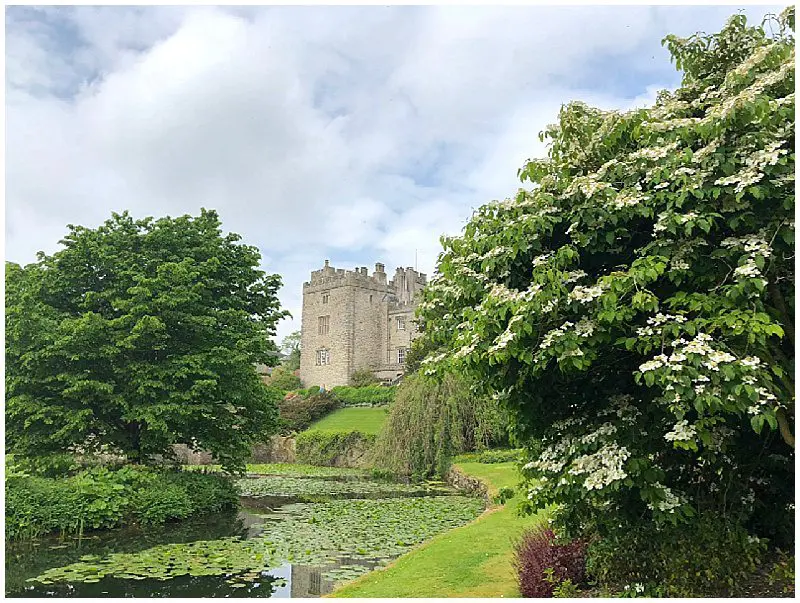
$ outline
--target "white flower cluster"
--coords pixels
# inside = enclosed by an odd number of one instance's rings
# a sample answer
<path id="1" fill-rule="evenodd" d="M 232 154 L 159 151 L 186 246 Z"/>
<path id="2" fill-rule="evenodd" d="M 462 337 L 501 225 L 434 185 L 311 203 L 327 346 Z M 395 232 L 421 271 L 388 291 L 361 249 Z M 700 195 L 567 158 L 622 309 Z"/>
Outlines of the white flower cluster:
<path id="1" fill-rule="evenodd" d="M 544 449 L 537 460 L 530 462 L 523 467 L 524 470 L 536 469 L 543 472 L 560 473 L 565 466 L 568 451 L 575 446 L 575 442 L 574 438 L 568 437 L 559 440 L 555 445 L 546 447 Z"/>
<path id="2" fill-rule="evenodd" d="M 666 355 L 660 354 L 651 360 L 643 363 L 639 367 L 639 371 L 644 373 L 658 369 L 664 366 L 668 363 L 668 359 Z"/>
<path id="3" fill-rule="evenodd" d="M 588 275 L 585 271 L 578 269 L 580 270 L 571 271 L 566 273 L 566 277 L 564 280 L 565 283 L 573 283 Z"/>
<path id="4" fill-rule="evenodd" d="M 516 315 L 511 318 L 506 329 L 495 341 L 493 346 L 489 348 L 488 352 L 493 353 L 502 350 L 516 337 L 516 333 L 511 329 L 515 324 L 524 318 L 520 315 Z"/>
<path id="5" fill-rule="evenodd" d="M 663 232 L 667 230 L 667 222 L 672 218 L 672 214 L 668 212 L 663 212 L 658 215 L 657 220 L 653 227 L 653 231 L 654 237 L 658 232 Z"/>
<path id="6" fill-rule="evenodd" d="M 583 486 L 588 490 L 601 489 L 612 483 L 626 478 L 627 474 L 624 470 L 624 464 L 630 455 L 628 450 L 612 442 L 605 445 L 593 454 L 581 456 L 573 461 L 569 474 L 574 475 L 587 474 Z"/>
<path id="7" fill-rule="evenodd" d="M 543 350 L 549 348 L 554 342 L 558 338 L 564 335 L 567 329 L 571 328 L 575 325 L 572 322 L 566 321 L 562 326 L 548 331 L 543 338 L 538 349 Z"/>
<path id="8" fill-rule="evenodd" d="M 735 184 L 735 192 L 741 192 L 747 187 L 757 183 L 764 177 L 764 173 L 755 167 L 749 166 L 733 175 L 717 179 L 714 184 L 725 186 Z"/>
<path id="9" fill-rule="evenodd" d="M 590 337 L 594 332 L 596 328 L 596 323 L 590 319 L 583 317 L 576 325 L 570 321 L 566 321 L 559 327 L 548 331 L 543 338 L 538 349 L 543 350 L 549 348 L 557 339 L 561 337 L 570 329 L 574 329 L 575 334 L 583 338 Z M 579 350 L 574 350 L 565 354 L 565 356 L 580 356 L 584 354 Z"/>
<path id="10" fill-rule="evenodd" d="M 761 276 L 761 272 L 756 263 L 756 257 L 769 258 L 772 252 L 767 241 L 766 241 L 763 231 L 756 234 L 745 237 L 729 237 L 722 241 L 722 246 L 737 249 L 743 249 L 747 255 L 745 261 L 734 270 L 734 275 L 740 277 L 749 278 L 753 278 Z"/>
<path id="11" fill-rule="evenodd" d="M 689 441 L 694 439 L 697 434 L 694 426 L 688 424 L 688 421 L 684 419 L 676 423 L 671 431 L 665 434 L 664 438 L 668 441 Z"/>
<path id="12" fill-rule="evenodd" d="M 502 302 L 530 301 L 541 289 L 541 285 L 535 284 L 531 284 L 525 291 L 518 291 L 510 289 L 501 284 L 494 284 L 487 297 L 492 298 L 497 301 Z"/>
<path id="13" fill-rule="evenodd" d="M 570 293 L 570 298 L 578 301 L 584 304 L 588 303 L 601 296 L 603 292 L 603 288 L 602 285 L 596 285 L 594 286 L 576 286 Z"/>
<path id="14" fill-rule="evenodd" d="M 510 247 L 501 245 L 494 248 L 489 251 L 475 259 L 479 259 L 483 260 L 495 257 L 511 252 L 512 250 Z"/>
<path id="15" fill-rule="evenodd" d="M 590 319 L 586 317 L 582 317 L 575 327 L 575 331 L 578 336 L 585 338 L 591 336 L 594 332 L 596 328 L 596 323 Z"/>
<path id="16" fill-rule="evenodd" d="M 611 207 L 615 209 L 620 209 L 637 205 L 642 202 L 650 199 L 650 196 L 642 192 L 638 184 L 639 190 L 626 189 L 618 193 L 610 202 Z"/>
<path id="17" fill-rule="evenodd" d="M 762 169 L 767 166 L 776 165 L 780 157 L 787 154 L 789 150 L 781 148 L 785 141 L 774 141 L 765 147 L 764 149 L 758 150 L 746 158 L 746 164 L 752 168 L 758 169 Z"/>
<path id="18" fill-rule="evenodd" d="M 579 185 L 577 186 L 587 199 L 591 199 L 596 194 L 605 190 L 612 188 L 609 183 L 592 179 L 578 179 Z"/>
<path id="19" fill-rule="evenodd" d="M 613 435 L 617 432 L 617 428 L 612 423 L 605 423 L 594 431 L 587 434 L 581 437 L 580 442 L 585 445 L 591 444 L 601 438 Z"/>
<path id="20" fill-rule="evenodd" d="M 550 252 L 536 257 L 532 260 L 532 266 L 537 267 L 546 264 L 553 255 L 554 253 Z"/>
<path id="21" fill-rule="evenodd" d="M 629 155 L 629 159 L 635 160 L 636 159 L 646 159 L 656 161 L 666 158 L 670 153 L 678 148 L 678 141 L 674 141 L 661 147 L 650 147 L 637 150 Z"/>
<path id="22" fill-rule="evenodd" d="M 652 502 L 648 503 L 648 507 L 652 510 L 658 510 L 664 512 L 674 513 L 676 508 L 682 504 L 681 498 L 676 495 L 667 487 L 661 484 L 657 484 L 657 487 L 661 492 L 663 496 L 663 500 L 658 501 L 654 506 Z"/>

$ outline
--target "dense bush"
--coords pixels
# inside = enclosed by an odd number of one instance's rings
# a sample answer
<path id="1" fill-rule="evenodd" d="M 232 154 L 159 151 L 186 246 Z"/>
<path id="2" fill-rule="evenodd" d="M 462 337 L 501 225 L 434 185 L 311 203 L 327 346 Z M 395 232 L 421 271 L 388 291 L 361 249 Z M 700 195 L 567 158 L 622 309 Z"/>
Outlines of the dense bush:
<path id="1" fill-rule="evenodd" d="M 586 546 L 583 541 L 577 540 L 564 544 L 556 543 L 554 533 L 548 529 L 536 529 L 525 533 L 515 547 L 514 556 L 514 563 L 517 573 L 520 590 L 523 597 L 551 597 L 555 588 L 561 583 L 569 580 L 572 585 L 580 585 L 585 579 L 585 558 Z"/>
<path id="2" fill-rule="evenodd" d="M 296 439 L 296 457 L 298 463 L 326 466 L 340 466 L 357 464 L 358 460 L 365 458 L 375 442 L 377 436 L 357 431 L 343 432 L 335 432 L 311 430 L 299 434 Z"/>
<path id="3" fill-rule="evenodd" d="M 350 378 L 350 386 L 360 388 L 379 384 L 379 380 L 370 369 L 360 369 L 353 373 Z"/>
<path id="4" fill-rule="evenodd" d="M 735 522 L 723 517 L 706 514 L 698 517 L 690 524 L 666 525 L 660 528 L 653 524 L 627 525 L 613 534 L 592 542 L 587 552 L 587 571 L 601 586 L 624 591 L 626 586 L 650 596 L 690 597 L 695 596 L 726 596 L 728 589 L 737 585 L 756 569 L 765 547 L 764 541 L 751 536 Z"/>
<path id="5" fill-rule="evenodd" d="M 293 371 L 288 368 L 283 366 L 280 366 L 273 369 L 266 381 L 267 385 L 275 388 L 283 392 L 286 392 L 296 390 L 302 387 L 302 383 L 299 377 L 296 376 Z"/>
<path id="6" fill-rule="evenodd" d="M 373 455 L 373 462 L 376 467 L 400 474 L 420 478 L 444 475 L 449 467 L 452 457 L 461 453 L 485 448 L 493 444 L 507 444 L 505 417 L 498 404 L 488 397 L 475 395 L 470 382 L 450 373 L 440 380 L 417 374 L 406 377 L 398 389 L 386 423 L 379 436 Z"/>
<path id="7" fill-rule="evenodd" d="M 332 412 L 341 406 L 341 402 L 328 392 L 323 392 L 316 388 L 309 388 L 309 390 L 288 394 L 278 405 L 279 410 L 280 432 L 284 434 L 302 431 L 309 427 L 312 423 Z"/>
<path id="8" fill-rule="evenodd" d="M 389 387 L 376 385 L 358 386 L 357 387 L 345 386 L 338 386 L 331 389 L 331 395 L 340 401 L 345 406 L 353 406 L 366 405 L 377 406 L 389 404 L 394 400 L 397 387 L 393 386 Z"/>
<path id="9" fill-rule="evenodd" d="M 682 78 L 678 88 L 659 92 L 652 106 L 623 112 L 602 110 L 577 102 L 567 104 L 539 138 L 547 144 L 547 156 L 528 161 L 517 173 L 527 186 L 511 198 L 478 208 L 459 237 L 443 237 L 436 278 L 426 287 L 417 313 L 427 353 L 421 364 L 425 373 L 467 375 L 511 410 L 515 437 L 543 443 L 525 466 L 531 509 L 556 505 L 555 526 L 560 535 L 597 536 L 609 545 L 607 558 L 648 567 L 647 555 L 634 554 L 636 543 L 654 548 L 652 563 L 670 568 L 659 573 L 665 588 L 694 588 L 697 577 L 712 584 L 750 562 L 748 552 L 735 547 L 745 532 L 793 545 L 795 426 L 795 8 L 790 7 L 753 28 L 742 14 L 732 16 L 719 33 L 663 39 Z M 718 514 L 740 525 L 727 531 L 729 550 L 706 536 L 698 516 Z M 684 547 L 673 546 L 679 533 L 688 535 Z"/>
<path id="10" fill-rule="evenodd" d="M 6 538 L 11 540 L 34 537 L 58 531 L 64 535 L 134 523 L 155 524 L 232 507 L 237 504 L 238 498 L 232 483 L 223 476 L 173 472 L 127 466 L 117 470 L 95 468 L 82 471 L 72 477 L 54 478 L 25 475 L 7 477 L 5 486 L 6 502 Z"/>

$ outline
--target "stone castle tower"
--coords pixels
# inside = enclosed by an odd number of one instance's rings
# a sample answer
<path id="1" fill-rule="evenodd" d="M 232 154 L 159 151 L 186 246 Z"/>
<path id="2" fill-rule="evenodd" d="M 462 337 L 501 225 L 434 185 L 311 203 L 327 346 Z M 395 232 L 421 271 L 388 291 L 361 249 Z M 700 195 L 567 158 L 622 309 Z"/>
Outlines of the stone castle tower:
<path id="1" fill-rule="evenodd" d="M 413 321 L 414 311 L 420 292 L 426 284 L 426 275 L 409 268 L 397 268 L 393 279 L 388 280 L 382 263 L 376 263 L 373 274 L 369 275 L 366 266 L 350 271 L 333 268 L 326 259 L 324 267 L 311 273 L 311 280 L 303 285 L 301 340 L 302 351 L 299 375 L 305 386 L 320 385 L 327 389 L 339 385 L 348 385 L 350 378 L 356 370 L 371 369 L 379 379 L 393 379 L 404 372 L 405 355 L 417 331 Z"/>

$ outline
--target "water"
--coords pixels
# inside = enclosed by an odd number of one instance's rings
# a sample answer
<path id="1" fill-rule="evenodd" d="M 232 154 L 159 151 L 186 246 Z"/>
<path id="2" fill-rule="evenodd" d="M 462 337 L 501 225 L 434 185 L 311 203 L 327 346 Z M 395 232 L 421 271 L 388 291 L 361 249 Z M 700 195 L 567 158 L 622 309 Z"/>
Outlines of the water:
<path id="1" fill-rule="evenodd" d="M 359 526 L 359 533 L 363 531 L 363 544 L 350 534 L 337 558 L 305 563 L 301 560 L 265 569 L 246 568 L 241 571 L 214 575 L 181 575 L 156 579 L 139 576 L 135 579 L 106 576 L 94 581 L 54 581 L 50 584 L 27 581 L 52 568 L 61 568 L 77 562 L 90 554 L 102 560 L 115 553 L 147 554 L 154 546 L 176 543 L 194 543 L 238 537 L 242 543 L 272 541 L 283 526 L 299 519 L 307 526 L 305 519 L 317 509 L 324 510 L 325 503 L 294 504 L 298 498 L 289 496 L 242 497 L 243 507 L 238 511 L 151 528 L 124 528 L 91 534 L 80 539 L 43 538 L 33 542 L 6 545 L 6 596 L 14 597 L 317 597 L 331 592 L 337 583 L 378 567 L 409 548 L 386 549 L 378 559 L 369 557 L 361 548 L 370 545 L 370 531 Z M 381 507 L 391 506 L 391 500 L 410 500 L 408 492 L 392 492 L 388 485 L 387 501 L 372 501 Z M 379 529 L 402 530 L 404 520 L 402 515 Z M 313 554 L 315 547 L 331 547 L 329 539 L 308 542 L 308 547 Z M 362 504 L 349 493 L 337 505 Z M 374 499 L 376 493 L 370 492 L 359 497 L 367 501 Z M 352 523 L 342 523 L 342 531 L 352 530 Z M 390 530 L 384 539 L 396 538 Z M 461 497 L 447 496 L 453 502 Z M 357 516 L 355 522 L 363 521 Z"/>

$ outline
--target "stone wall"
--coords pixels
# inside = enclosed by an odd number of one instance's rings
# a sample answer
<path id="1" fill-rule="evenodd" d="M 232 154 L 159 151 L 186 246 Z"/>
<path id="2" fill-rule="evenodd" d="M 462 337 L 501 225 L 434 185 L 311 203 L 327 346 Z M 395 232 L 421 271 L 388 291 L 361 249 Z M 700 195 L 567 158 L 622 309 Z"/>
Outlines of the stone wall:
<path id="1" fill-rule="evenodd" d="M 252 463 L 296 463 L 295 440 L 291 437 L 274 436 L 267 442 L 255 445 L 247 462 Z M 217 464 L 211 453 L 207 452 L 193 452 L 185 443 L 173 446 L 180 464 L 193 465 L 202 465 Z"/>
<path id="2" fill-rule="evenodd" d="M 481 497 L 485 500 L 487 505 L 491 504 L 490 498 L 486 484 L 477 478 L 467 475 L 460 471 L 455 467 L 451 467 L 443 480 L 448 484 L 457 489 Z"/>

